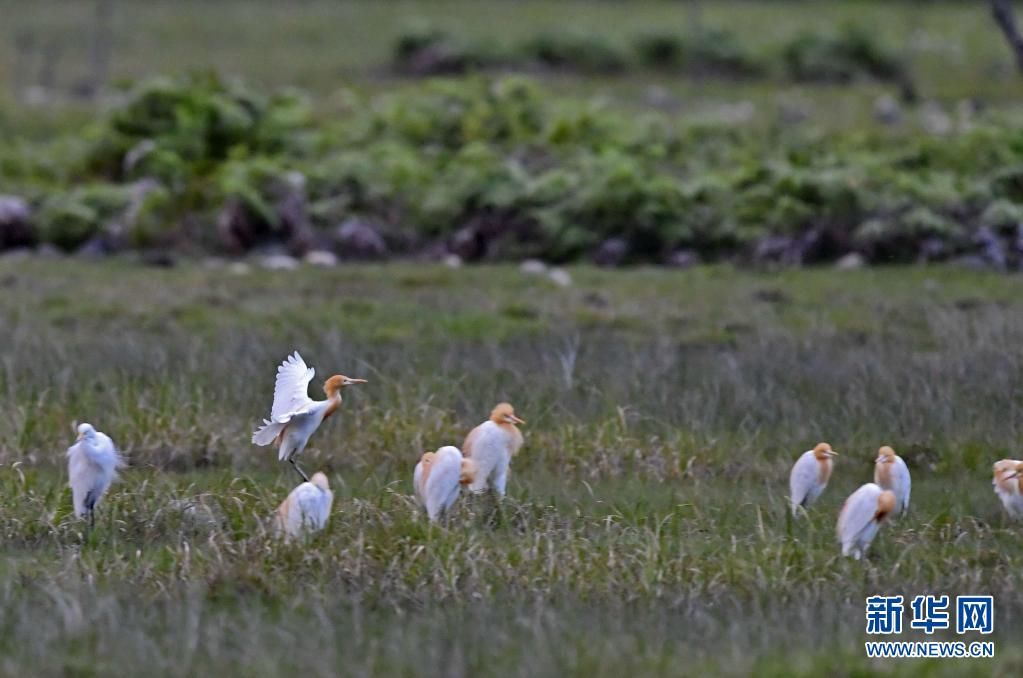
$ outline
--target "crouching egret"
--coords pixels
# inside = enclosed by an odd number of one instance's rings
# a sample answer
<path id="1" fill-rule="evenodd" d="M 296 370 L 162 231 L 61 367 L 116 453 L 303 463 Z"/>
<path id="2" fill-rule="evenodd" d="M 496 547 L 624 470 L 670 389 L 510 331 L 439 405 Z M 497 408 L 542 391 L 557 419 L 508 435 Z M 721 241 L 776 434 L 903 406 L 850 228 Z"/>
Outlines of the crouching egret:
<path id="1" fill-rule="evenodd" d="M 434 522 L 452 507 L 458 498 L 461 486 L 472 483 L 476 475 L 477 465 L 474 460 L 465 458 L 457 448 L 452 446 L 445 446 L 432 453 L 424 453 L 414 472 L 413 479 L 414 490 L 418 501 L 426 509 L 429 519 Z"/>
<path id="2" fill-rule="evenodd" d="M 296 350 L 278 368 L 270 419 L 264 419 L 263 424 L 253 433 L 252 442 L 263 447 L 276 442 L 279 448 L 279 460 L 288 460 L 306 483 L 310 479 L 298 466 L 295 459 L 305 448 L 311 436 L 325 419 L 335 412 L 342 402 L 341 391 L 348 386 L 367 383 L 366 380 L 353 378 L 342 375 L 335 375 L 326 380 L 323 387 L 328 399 L 322 401 L 315 401 L 308 397 L 308 387 L 316 371 L 308 367 Z"/>
<path id="3" fill-rule="evenodd" d="M 474 480 L 469 484 L 469 489 L 474 492 L 482 492 L 491 486 L 499 496 L 504 496 L 511 458 L 516 454 L 523 444 L 523 437 L 516 425 L 526 423 L 515 415 L 512 405 L 500 402 L 492 411 L 489 420 L 476 427 L 468 434 L 463 445 L 464 455 L 476 461 L 477 469 Z"/>
<path id="4" fill-rule="evenodd" d="M 828 484 L 833 469 L 833 458 L 838 455 L 827 442 L 820 442 L 814 448 L 803 453 L 795 463 L 790 473 L 790 499 L 794 516 L 800 507 L 807 508 L 817 500 Z"/>
<path id="5" fill-rule="evenodd" d="M 883 489 L 875 483 L 868 483 L 863 485 L 846 500 L 840 513 L 837 524 L 837 534 L 842 546 L 842 556 L 852 555 L 857 561 L 865 554 L 876 535 L 882 522 L 895 510 L 897 502 L 896 496 L 892 491 Z"/>
<path id="6" fill-rule="evenodd" d="M 89 517 L 91 527 L 95 522 L 94 509 L 106 492 L 117 475 L 117 469 L 124 463 L 111 438 L 86 422 L 77 427 L 77 442 L 67 450 L 69 478 L 75 514 L 82 518 Z"/>
<path id="7" fill-rule="evenodd" d="M 1010 517 L 1015 518 L 1023 517 L 1023 461 L 1004 459 L 995 463 L 993 467 L 993 488 Z"/>
<path id="8" fill-rule="evenodd" d="M 299 536 L 304 533 L 318 531 L 324 528 L 329 517 L 334 495 L 329 487 L 328 478 L 320 471 L 312 476 L 311 480 L 298 485 L 278 508 L 276 525 L 279 532 L 290 538 Z"/>
<path id="9" fill-rule="evenodd" d="M 907 466 L 902 458 L 897 455 L 890 446 L 882 446 L 879 450 L 879 455 L 875 461 L 874 482 L 883 489 L 890 490 L 895 494 L 897 502 L 894 516 L 899 516 L 908 511 L 911 487 L 911 477 Z"/>

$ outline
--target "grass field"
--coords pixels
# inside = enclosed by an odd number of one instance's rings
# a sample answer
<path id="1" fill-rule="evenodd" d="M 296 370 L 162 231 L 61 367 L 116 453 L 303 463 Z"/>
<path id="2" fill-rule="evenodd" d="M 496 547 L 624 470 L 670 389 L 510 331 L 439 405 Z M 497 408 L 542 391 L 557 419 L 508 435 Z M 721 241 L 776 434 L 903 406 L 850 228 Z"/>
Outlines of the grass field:
<path id="1" fill-rule="evenodd" d="M 1023 281 L 1016 277 L 943 268 L 742 273 L 723 267 L 682 271 L 573 269 L 574 285 L 563 289 L 512 268 L 366 267 L 239 274 L 195 263 L 168 270 L 35 259 L 0 262 L 0 549 L 0 675 L 189 675 L 302 673 L 309 675 L 822 675 L 1017 675 L 1023 667 L 1020 527 L 1007 522 L 990 487 L 990 463 L 1018 453 L 1023 363 Z M 295 347 L 323 375 L 338 371 L 370 380 L 313 439 L 304 466 L 327 472 L 338 495 L 328 529 L 304 544 L 280 544 L 268 533 L 272 511 L 294 484 L 294 474 L 247 438 L 269 405 L 275 364 Z M 865 595 L 994 593 L 996 660 L 868 662 L 863 656 Z M 501 399 L 509 399 L 526 421 L 526 446 L 513 465 L 508 498 L 498 513 L 485 498 L 462 502 L 447 527 L 430 526 L 411 500 L 410 470 L 421 451 L 455 443 Z M 843 497 L 871 477 L 874 451 L 888 442 L 908 461 L 914 478 L 912 513 L 883 529 L 866 563 L 840 559 L 832 530 Z M 91 421 L 121 444 L 131 463 L 103 505 L 91 535 L 72 517 L 63 459 L 75 421 Z M 787 472 L 796 455 L 823 438 L 841 452 L 832 483 L 807 520 L 786 518 Z"/>
<path id="2" fill-rule="evenodd" d="M 744 43 L 766 51 L 803 30 L 828 30 L 849 21 L 863 25 L 907 58 L 923 98 L 953 105 L 961 98 L 973 98 L 983 106 L 1014 107 L 1023 93 L 1023 85 L 1012 69 L 1011 57 L 984 3 L 835 2 L 718 0 L 700 3 L 699 14 L 682 3 L 649 1 L 632 2 L 460 0 L 429 2 L 342 2 L 307 0 L 298 5 L 248 0 L 130 2 L 114 0 L 110 74 L 114 82 L 210 69 L 266 87 L 298 87 L 312 93 L 326 115 L 348 100 L 338 94 L 346 87 L 375 90 L 402 86 L 387 71 L 395 38 L 411 26 L 429 24 L 476 41 L 505 43 L 544 31 L 568 27 L 608 36 L 623 43 L 643 31 L 690 28 L 694 22 L 733 29 Z M 628 107 L 662 105 L 666 95 L 672 109 L 685 116 L 718 117 L 725 108 L 747 101 L 754 106 L 754 121 L 775 120 L 779 109 L 802 110 L 816 126 L 854 127 L 870 122 L 874 101 L 887 88 L 867 83 L 841 87 L 806 87 L 771 81 L 744 82 L 691 79 L 632 73 L 618 78 L 568 77 L 555 79 L 559 90 L 604 97 Z M 7 19 L 0 28 L 0 39 L 12 48 L 0 52 L 0 82 L 37 81 L 50 56 L 53 85 L 67 93 L 89 77 L 93 2 L 65 3 L 57 13 L 51 3 L 0 0 L 0 13 Z M 47 135 L 53 124 L 67 125 L 68 108 L 61 106 L 27 112 L 16 107 L 5 112 L 8 127 Z M 30 51 L 13 48 L 25 42 L 34 45 Z"/>

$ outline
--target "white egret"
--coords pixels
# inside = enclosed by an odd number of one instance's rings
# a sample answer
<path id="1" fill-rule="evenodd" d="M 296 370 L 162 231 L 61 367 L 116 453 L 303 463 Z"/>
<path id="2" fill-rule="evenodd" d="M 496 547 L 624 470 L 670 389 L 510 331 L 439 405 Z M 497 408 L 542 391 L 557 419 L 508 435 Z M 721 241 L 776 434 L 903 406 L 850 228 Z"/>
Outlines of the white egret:
<path id="1" fill-rule="evenodd" d="M 474 428 L 468 435 L 463 445 L 464 455 L 474 460 L 478 470 L 468 488 L 474 492 L 481 492 L 491 486 L 501 497 L 505 494 L 507 476 L 512 456 L 516 454 L 523 444 L 523 437 L 516 425 L 526 423 L 515 415 L 513 407 L 507 403 L 500 403 L 492 410 L 489 420 Z"/>
<path id="2" fill-rule="evenodd" d="M 993 467 L 993 488 L 1010 517 L 1015 518 L 1023 517 L 1023 461 L 1004 459 L 995 463 Z"/>
<path id="3" fill-rule="evenodd" d="M 820 442 L 814 448 L 803 453 L 795 463 L 790 473 L 790 499 L 794 516 L 800 507 L 807 508 L 817 500 L 828 484 L 833 469 L 833 458 L 838 455 L 827 442 Z"/>
<path id="4" fill-rule="evenodd" d="M 897 502 L 896 496 L 892 491 L 883 489 L 875 483 L 866 483 L 847 498 L 839 515 L 837 526 L 837 534 L 842 547 L 842 556 L 852 555 L 857 561 L 865 555 L 877 533 L 882 522 L 895 510 Z"/>
<path id="5" fill-rule="evenodd" d="M 435 521 L 452 507 L 458 498 L 461 486 L 470 484 L 476 476 L 477 464 L 473 459 L 463 458 L 462 453 L 455 446 L 444 446 L 434 453 L 426 452 L 416 467 L 413 478 L 415 494 L 421 505 L 426 508 L 429 519 Z"/>
<path id="6" fill-rule="evenodd" d="M 75 514 L 82 518 L 88 517 L 91 525 L 95 524 L 94 509 L 110 486 L 117 474 L 117 468 L 124 465 L 123 460 L 110 437 L 98 431 L 91 424 L 83 423 L 77 427 L 77 442 L 67 450 L 69 478 Z"/>
<path id="7" fill-rule="evenodd" d="M 326 475 L 318 471 L 312 476 L 311 480 L 300 484 L 291 492 L 277 510 L 277 527 L 280 532 L 289 537 L 296 537 L 308 532 L 318 531 L 324 528 L 329 517 L 333 498 Z"/>
<path id="8" fill-rule="evenodd" d="M 903 515 L 909 508 L 911 485 L 911 477 L 907 466 L 902 458 L 898 456 L 890 446 L 882 446 L 879 450 L 879 455 L 875 461 L 874 482 L 883 489 L 890 490 L 895 494 L 897 501 L 895 516 Z"/>
<path id="9" fill-rule="evenodd" d="M 348 386 L 367 383 L 365 379 L 356 379 L 341 375 L 333 375 L 323 384 L 327 399 L 322 401 L 315 401 L 308 397 L 308 386 L 316 371 L 307 366 L 296 350 L 278 368 L 270 420 L 264 419 L 263 424 L 253 433 L 252 442 L 263 447 L 275 442 L 279 448 L 279 460 L 288 460 L 306 483 L 310 479 L 298 466 L 295 459 L 305 448 L 311 436 L 325 419 L 335 412 L 342 402 L 341 391 Z"/>

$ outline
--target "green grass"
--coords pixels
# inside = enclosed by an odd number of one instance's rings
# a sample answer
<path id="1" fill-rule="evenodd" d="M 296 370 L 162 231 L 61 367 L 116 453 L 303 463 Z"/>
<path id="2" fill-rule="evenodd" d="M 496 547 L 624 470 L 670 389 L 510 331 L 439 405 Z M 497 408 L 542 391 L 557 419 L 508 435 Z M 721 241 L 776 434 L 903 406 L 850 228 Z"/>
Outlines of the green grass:
<path id="1" fill-rule="evenodd" d="M 574 285 L 563 289 L 509 267 L 443 268 L 391 265 L 239 275 L 197 264 L 156 271 L 130 262 L 0 261 L 0 545 L 0 673 L 43 675 L 151 674 L 472 675 L 866 675 L 1015 675 L 1023 667 L 1020 527 L 1007 522 L 990 488 L 990 463 L 1019 453 L 1023 282 L 1015 277 L 942 268 L 744 273 L 721 267 L 685 271 L 572 269 Z M 268 408 L 275 364 L 296 347 L 322 376 L 337 371 L 369 379 L 312 441 L 304 466 L 327 471 L 337 495 L 328 528 L 304 544 L 286 545 L 271 538 L 269 518 L 295 481 L 269 450 L 249 445 L 248 434 Z M 993 593 L 996 597 L 995 661 L 869 663 L 863 656 L 864 596 L 881 593 Z M 513 465 L 508 498 L 498 514 L 485 498 L 462 502 L 447 527 L 430 526 L 411 498 L 410 471 L 420 452 L 460 440 L 500 399 L 510 399 L 526 421 L 526 446 Z M 841 500 L 871 476 L 874 451 L 891 443 L 910 465 L 914 480 L 912 513 L 883 529 L 866 563 L 840 559 L 832 530 Z M 121 444 L 131 463 L 104 503 L 91 535 L 72 517 L 63 459 L 75 421 L 91 421 Z M 807 520 L 786 520 L 787 472 L 795 456 L 823 438 L 842 453 L 829 489 Z"/>
<path id="2" fill-rule="evenodd" d="M 455 0 L 432 2 L 341 2 L 309 0 L 297 7 L 250 0 L 128 2 L 114 1 L 111 76 L 116 81 L 209 68 L 268 87 L 298 87 L 312 92 L 326 114 L 344 104 L 344 88 L 390 89 L 402 84 L 385 74 L 394 41 L 409 26 L 426 22 L 473 41 L 510 43 L 550 29 L 568 26 L 609 36 L 621 43 L 647 30 L 692 26 L 695 13 L 680 3 L 648 1 L 635 2 Z M 949 102 L 971 97 L 997 107 L 1015 107 L 1023 88 L 1012 68 L 1011 56 L 983 3 L 934 3 L 922 8 L 914 3 L 774 1 L 719 0 L 701 3 L 700 22 L 735 30 L 743 42 L 759 49 L 777 45 L 802 30 L 827 30 L 847 21 L 860 22 L 908 58 L 923 97 Z M 797 108 L 809 114 L 813 124 L 831 128 L 863 125 L 870 117 L 874 100 L 885 88 L 868 84 L 845 87 L 796 87 L 777 82 L 696 81 L 668 76 L 632 75 L 617 78 L 555 77 L 559 89 L 586 95 L 599 95 L 628 106 L 652 104 L 651 85 L 664 90 L 676 101 L 670 106 L 689 117 L 721 118 L 723 106 L 748 101 L 755 105 L 754 121 L 775 120 L 780 108 Z M 0 40 L 12 46 L 28 35 L 39 45 L 55 43 L 61 46 L 55 69 L 56 85 L 65 92 L 88 78 L 93 2 L 64 3 L 57 12 L 50 4 L 0 0 L 0 11 L 7 19 L 0 28 Z M 41 68 L 41 57 L 19 60 L 13 47 L 0 53 L 0 80 L 33 79 Z M 47 130 L 47 115 L 18 109 L 6 112 L 18 130 Z M 67 115 L 63 108 L 50 115 Z"/>

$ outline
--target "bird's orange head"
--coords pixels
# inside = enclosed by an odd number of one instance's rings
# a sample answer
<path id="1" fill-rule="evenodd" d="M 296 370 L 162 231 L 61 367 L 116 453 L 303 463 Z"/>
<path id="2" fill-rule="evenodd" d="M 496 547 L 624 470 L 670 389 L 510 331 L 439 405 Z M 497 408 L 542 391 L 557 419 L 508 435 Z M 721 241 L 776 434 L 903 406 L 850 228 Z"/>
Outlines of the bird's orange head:
<path id="1" fill-rule="evenodd" d="M 993 478 L 996 482 L 1001 479 L 1007 479 L 1016 472 L 1016 466 L 1018 462 L 1014 460 L 1004 459 L 994 463 L 993 468 Z"/>
<path id="2" fill-rule="evenodd" d="M 512 425 L 519 424 L 525 424 L 525 421 L 516 416 L 513 408 L 511 404 L 505 402 L 495 406 L 490 415 L 490 420 L 498 424 L 508 424 Z"/>
<path id="3" fill-rule="evenodd" d="M 878 456 L 875 463 L 894 463 L 896 456 L 895 450 L 889 446 L 882 446 L 878 452 Z"/>
<path id="4" fill-rule="evenodd" d="M 436 456 L 434 452 L 427 451 L 422 454 L 420 461 L 424 468 L 432 465 Z"/>
<path id="5" fill-rule="evenodd" d="M 324 382 L 324 391 L 329 398 L 333 398 L 345 387 L 353 385 L 368 383 L 363 379 L 352 378 L 342 375 L 333 375 Z"/>
<path id="6" fill-rule="evenodd" d="M 475 460 L 468 458 L 461 460 L 459 483 L 462 485 L 468 485 L 474 482 L 478 470 L 478 466 Z"/>
<path id="7" fill-rule="evenodd" d="M 825 442 L 820 442 L 815 446 L 813 450 L 815 457 L 819 460 L 824 460 L 833 457 L 838 456 L 838 453 L 831 449 L 831 445 Z"/>
<path id="8" fill-rule="evenodd" d="M 890 490 L 886 490 L 881 493 L 878 499 L 877 509 L 874 518 L 879 522 L 883 520 L 894 511 L 896 504 L 896 498 L 894 493 Z"/>

